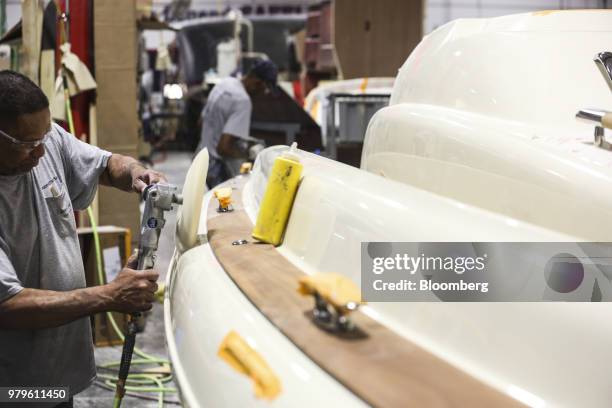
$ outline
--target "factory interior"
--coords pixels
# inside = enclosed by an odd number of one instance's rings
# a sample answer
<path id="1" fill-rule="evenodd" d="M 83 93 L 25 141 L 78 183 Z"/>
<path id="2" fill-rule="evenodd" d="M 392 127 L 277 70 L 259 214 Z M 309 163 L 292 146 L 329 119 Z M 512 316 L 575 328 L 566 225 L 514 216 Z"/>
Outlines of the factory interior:
<path id="1" fill-rule="evenodd" d="M 0 407 L 403 407 L 440 408 L 463 407 L 612 407 L 612 247 L 612 0 L 0 0 Z"/>

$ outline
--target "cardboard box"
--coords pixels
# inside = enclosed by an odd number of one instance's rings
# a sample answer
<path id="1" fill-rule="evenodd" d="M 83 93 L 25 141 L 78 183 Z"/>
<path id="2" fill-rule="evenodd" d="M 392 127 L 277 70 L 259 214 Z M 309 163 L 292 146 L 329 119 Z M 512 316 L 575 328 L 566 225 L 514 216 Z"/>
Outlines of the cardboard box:
<path id="1" fill-rule="evenodd" d="M 423 36 L 424 4 L 422 0 L 411 1 L 401 0 L 334 0 L 332 14 L 332 32 L 334 47 L 344 79 L 368 77 L 395 77 L 399 69 Z"/>
<path id="2" fill-rule="evenodd" d="M 152 15 L 153 7 L 153 0 L 137 0 L 137 15 L 139 19 L 141 18 L 150 19 Z"/>
<path id="3" fill-rule="evenodd" d="M 96 133 L 98 146 L 117 154 L 136 156 L 137 152 L 140 125 L 137 109 L 137 41 L 136 0 L 107 0 L 94 2 L 94 41 L 95 77 L 98 85 L 97 92 Z M 99 191 L 99 216 L 100 224 L 117 225 L 136 231 L 139 226 L 140 215 L 137 195 L 124 193 L 113 189 L 101 187 Z"/>
<path id="4" fill-rule="evenodd" d="M 103 41 L 105 46 L 96 48 L 95 52 L 96 58 L 96 69 L 136 69 L 137 63 L 137 39 L 138 33 L 135 25 L 129 25 L 113 23 L 102 23 L 96 25 L 96 32 L 95 37 L 99 42 Z M 137 84 L 134 78 L 134 86 Z"/>
<path id="5" fill-rule="evenodd" d="M 99 190 L 99 204 L 100 208 L 99 217 L 99 223 L 102 225 L 117 225 L 126 228 L 136 232 L 132 235 L 132 243 L 136 244 L 140 227 L 140 214 L 138 206 L 138 202 L 139 198 L 137 194 L 129 194 L 113 188 L 101 186 Z M 126 154 L 120 151 L 117 153 Z"/>
<path id="6" fill-rule="evenodd" d="M 119 24 L 124 24 L 129 25 L 136 22 L 136 0 L 105 0 L 103 1 L 98 1 L 94 2 L 95 9 L 94 16 L 96 24 L 100 23 Z"/>
<path id="7" fill-rule="evenodd" d="M 321 6 L 319 25 L 319 34 L 322 44 L 328 44 L 332 43 L 332 36 L 331 32 L 332 22 L 332 7 L 331 3 L 326 3 Z"/>
<path id="8" fill-rule="evenodd" d="M 103 274 L 103 283 L 98 278 L 96 253 L 92 228 L 81 228 L 77 229 L 85 270 L 87 286 L 91 287 L 110 282 L 126 263 L 131 253 L 131 233 L 130 229 L 111 226 L 103 226 L 98 228 Z M 106 313 L 100 313 L 92 316 L 92 331 L 94 344 L 99 347 L 110 346 L 122 344 L 121 340 L 116 334 L 107 318 Z M 125 331 L 127 321 L 126 315 L 119 313 L 113 313 L 114 318 L 121 330 Z"/>

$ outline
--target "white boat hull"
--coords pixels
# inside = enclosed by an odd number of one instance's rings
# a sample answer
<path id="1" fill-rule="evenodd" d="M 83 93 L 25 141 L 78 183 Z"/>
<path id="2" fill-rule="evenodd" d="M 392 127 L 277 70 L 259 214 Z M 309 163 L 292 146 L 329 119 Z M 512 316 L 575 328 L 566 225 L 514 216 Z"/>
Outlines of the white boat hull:
<path id="1" fill-rule="evenodd" d="M 360 170 L 303 152 L 304 174 L 289 221 L 284 243 L 277 251 L 305 273 L 337 271 L 359 284 L 361 242 L 374 241 L 551 242 L 612 241 L 612 153 L 592 146 L 592 127 L 574 121 L 576 110 L 591 107 L 612 109 L 612 96 L 592 61 L 593 54 L 612 47 L 612 13 L 575 12 L 516 16 L 451 24 L 430 35 L 407 61 L 396 81 L 391 106 L 380 111 L 370 123 Z M 362 311 L 383 325 L 513 399 L 533 407 L 611 407 L 612 307 L 606 303 L 369 303 Z M 171 269 L 166 309 L 166 327 L 170 353 L 184 401 L 189 406 L 256 406 L 270 403 L 257 399 L 247 378 L 238 374 L 217 356 L 218 345 L 230 330 L 237 330 L 282 379 L 283 393 L 270 404 L 281 406 L 359 406 L 365 403 L 309 359 L 260 312 L 220 266 L 207 242 L 181 255 Z M 239 204 L 254 222 L 272 163 L 280 148 L 265 149 L 243 188 L 244 178 L 230 181 L 243 191 Z M 206 216 L 211 194 L 206 195 L 200 234 L 206 237 Z M 584 280 L 586 291 L 595 278 Z"/>

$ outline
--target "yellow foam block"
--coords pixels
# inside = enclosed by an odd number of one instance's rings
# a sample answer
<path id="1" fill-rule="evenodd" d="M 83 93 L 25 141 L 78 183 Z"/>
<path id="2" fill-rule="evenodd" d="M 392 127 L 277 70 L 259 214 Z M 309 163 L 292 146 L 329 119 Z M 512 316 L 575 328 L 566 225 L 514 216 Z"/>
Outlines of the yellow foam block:
<path id="1" fill-rule="evenodd" d="M 336 273 L 318 273 L 308 276 L 304 276 L 299 279 L 299 286 L 298 291 L 304 295 L 310 295 L 316 292 L 326 301 L 338 310 L 345 310 L 347 304 L 351 303 L 362 304 L 360 290 L 350 279 L 343 275 Z"/>
<path id="2" fill-rule="evenodd" d="M 367 89 L 369 80 L 370 79 L 366 77 L 365 79 L 364 77 L 360 86 L 360 91 L 363 93 L 365 93 Z"/>
<path id="3" fill-rule="evenodd" d="M 252 236 L 259 241 L 271 244 L 275 246 L 281 245 L 301 177 L 303 165 L 298 161 L 296 143 L 294 143 L 289 152 L 285 152 L 275 160 L 270 173 L 263 198 L 261 202 L 256 222 L 252 232 Z"/>
<path id="4" fill-rule="evenodd" d="M 236 331 L 230 331 L 225 337 L 220 346 L 217 355 L 225 361 L 238 372 L 251 378 L 253 382 L 256 397 L 271 400 L 275 398 L 281 393 L 282 389 L 281 382 L 260 354 L 255 351 Z"/>

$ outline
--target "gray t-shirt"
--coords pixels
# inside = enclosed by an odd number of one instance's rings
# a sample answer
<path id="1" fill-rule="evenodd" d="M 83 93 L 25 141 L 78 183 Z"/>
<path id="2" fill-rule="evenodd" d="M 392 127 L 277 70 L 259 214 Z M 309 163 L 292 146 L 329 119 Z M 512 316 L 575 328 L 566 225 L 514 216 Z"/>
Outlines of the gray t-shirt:
<path id="1" fill-rule="evenodd" d="M 249 135 L 250 124 L 252 109 L 252 103 L 249 96 L 240 80 L 232 77 L 229 77 L 222 80 L 214 87 L 210 94 L 206 105 L 201 114 L 203 123 L 201 134 L 201 139 L 197 152 L 206 147 L 211 157 L 221 159 L 220 155 L 217 152 L 216 148 L 221 138 L 222 134 L 229 134 L 241 138 L 247 138 Z"/>
<path id="2" fill-rule="evenodd" d="M 31 288 L 58 291 L 67 291 L 86 287 L 86 282 L 73 211 L 86 209 L 94 197 L 99 177 L 106 167 L 111 154 L 82 142 L 54 124 L 52 134 L 45 145 L 46 152 L 36 167 L 27 174 L 12 176 L 0 176 L 0 303 L 18 293 L 24 288 Z M 71 394 L 76 394 L 89 386 L 96 376 L 90 321 L 85 317 L 60 327 L 41 330 L 0 330 L 0 386 L 69 386 Z"/>

